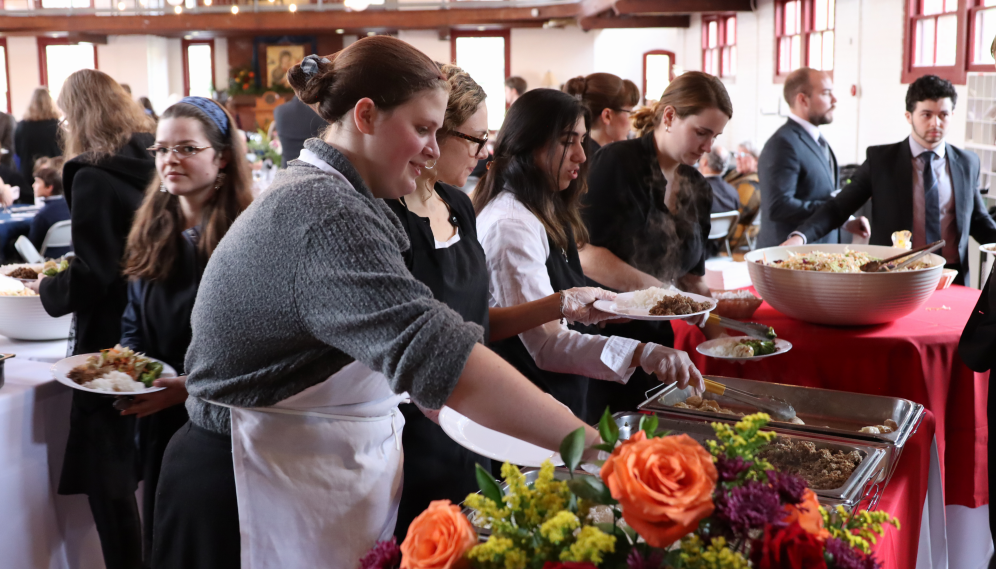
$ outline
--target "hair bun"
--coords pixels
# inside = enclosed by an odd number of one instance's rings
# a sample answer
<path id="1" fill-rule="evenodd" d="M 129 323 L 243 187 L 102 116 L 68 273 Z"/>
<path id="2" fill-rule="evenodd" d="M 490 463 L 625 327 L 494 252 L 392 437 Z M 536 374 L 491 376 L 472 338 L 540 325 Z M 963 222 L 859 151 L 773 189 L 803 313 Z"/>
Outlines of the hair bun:
<path id="1" fill-rule="evenodd" d="M 318 102 L 322 88 L 329 78 L 332 63 L 331 59 L 312 54 L 306 57 L 288 71 L 287 76 L 288 82 L 300 100 L 306 104 L 314 104 Z"/>
<path id="2" fill-rule="evenodd" d="M 564 92 L 573 96 L 583 98 L 587 91 L 587 79 L 583 76 L 577 76 L 567 81 L 564 86 Z"/>

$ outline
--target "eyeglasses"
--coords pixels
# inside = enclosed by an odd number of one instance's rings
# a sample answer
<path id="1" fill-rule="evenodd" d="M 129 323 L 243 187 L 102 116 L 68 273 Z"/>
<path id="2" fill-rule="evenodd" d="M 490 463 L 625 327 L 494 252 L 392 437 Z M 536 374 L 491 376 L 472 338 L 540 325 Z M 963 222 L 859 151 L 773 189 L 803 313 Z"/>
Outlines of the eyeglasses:
<path id="1" fill-rule="evenodd" d="M 611 108 L 611 110 L 612 110 L 619 113 L 624 113 L 631 114 L 635 112 L 633 109 L 612 108 Z"/>
<path id="2" fill-rule="evenodd" d="M 483 138 L 479 138 L 472 136 L 454 130 L 450 130 L 448 134 L 470 141 L 478 145 L 474 155 L 479 155 L 486 144 L 488 140 L 488 135 L 486 132 Z"/>
<path id="3" fill-rule="evenodd" d="M 180 160 L 188 158 L 202 151 L 212 147 L 208 146 L 201 147 L 190 145 L 180 145 L 171 147 L 155 145 L 146 149 L 153 158 L 161 158 L 165 159 L 171 152 L 175 153 Z"/>

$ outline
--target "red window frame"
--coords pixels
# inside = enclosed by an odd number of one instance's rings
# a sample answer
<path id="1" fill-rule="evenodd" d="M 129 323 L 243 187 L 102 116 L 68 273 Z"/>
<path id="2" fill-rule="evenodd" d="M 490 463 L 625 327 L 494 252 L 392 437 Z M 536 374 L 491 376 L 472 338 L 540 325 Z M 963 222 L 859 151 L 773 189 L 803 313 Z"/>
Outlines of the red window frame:
<path id="1" fill-rule="evenodd" d="M 820 30 L 815 29 L 815 0 L 775 0 L 775 7 L 774 75 L 774 83 L 782 83 L 791 71 L 782 73 L 779 65 L 781 53 L 781 39 L 787 37 L 799 36 L 801 44 L 800 67 L 810 67 L 810 39 L 813 34 L 832 32 L 834 36 L 834 52 L 837 44 L 837 39 L 835 27 L 837 0 L 828 0 L 833 2 L 833 24 L 828 23 L 826 29 Z M 797 1 L 799 5 L 799 30 L 793 34 L 785 34 L 785 8 L 787 3 Z M 833 78 L 834 67 L 826 71 Z"/>
<path id="2" fill-rule="evenodd" d="M 965 84 L 967 80 L 967 55 L 970 48 L 967 47 L 969 5 L 973 0 L 958 0 L 958 6 L 955 13 L 957 18 L 956 44 L 963 47 L 956 50 L 956 59 L 953 66 L 914 66 L 915 40 L 917 22 L 924 19 L 929 19 L 952 13 L 948 12 L 940 14 L 928 15 L 922 15 L 922 6 L 923 0 L 906 0 L 904 4 L 906 23 L 904 31 L 904 63 L 901 79 L 902 83 L 910 83 L 923 75 L 932 74 L 948 80 L 955 84 Z"/>
<path id="3" fill-rule="evenodd" d="M 644 53 L 642 57 L 642 65 L 643 69 L 642 74 L 642 91 L 644 103 L 647 101 L 647 56 L 652 55 L 669 55 L 669 81 L 673 81 L 675 77 L 674 71 L 675 53 L 667 50 L 651 50 Z"/>
<path id="4" fill-rule="evenodd" d="M 52 45 L 72 45 L 80 42 L 72 42 L 65 38 L 58 38 L 38 37 L 37 42 L 39 57 L 40 75 L 39 73 L 41 87 L 49 87 L 47 69 L 47 54 L 46 47 Z M 96 46 L 91 44 L 94 54 L 94 65 L 95 69 L 99 69 L 98 54 Z"/>
<path id="5" fill-rule="evenodd" d="M 730 63 L 736 60 L 736 34 L 738 33 L 736 17 L 736 13 L 723 13 L 706 15 L 702 17 L 702 70 L 722 78 L 735 77 L 736 73 L 736 63 Z M 709 37 L 709 26 L 714 22 L 717 26 L 717 39 L 716 46 L 710 48 Z M 729 21 L 733 20 L 733 40 L 730 41 Z M 714 59 L 716 70 L 710 63 L 710 59 Z"/>
<path id="6" fill-rule="evenodd" d="M 456 41 L 458 37 L 500 37 L 504 38 L 505 64 L 505 80 L 511 76 L 511 67 L 510 63 L 511 57 L 511 41 L 509 28 L 503 30 L 468 31 L 456 30 L 450 30 L 450 62 L 455 64 L 457 55 L 456 46 Z"/>
<path id="7" fill-rule="evenodd" d="M 181 43 L 182 53 L 184 96 L 190 96 L 190 90 L 189 63 L 188 51 L 188 47 L 192 45 L 209 45 L 211 49 L 211 73 L 212 85 L 214 85 L 216 80 L 215 57 L 215 44 L 214 39 L 183 39 Z"/>
<path id="8" fill-rule="evenodd" d="M 4 53 L 4 68 L 7 85 L 6 96 L 6 111 L 9 115 L 12 111 L 11 96 L 11 79 L 9 69 L 9 64 L 10 54 L 6 38 L 0 38 L 0 47 L 3 47 Z M 0 0 L 0 8 L 2 8 L 2 0 Z"/>
<path id="9" fill-rule="evenodd" d="M 967 15 L 967 24 L 968 30 L 967 34 L 969 49 L 966 60 L 967 64 L 967 70 L 971 72 L 996 72 L 996 64 L 980 64 L 974 63 L 976 59 L 976 47 L 981 45 L 976 36 L 979 30 L 977 28 L 977 18 L 979 13 L 989 10 L 996 12 L 996 4 L 989 6 L 984 6 L 984 0 L 970 0 L 970 4 Z M 986 41 L 989 38 L 982 38 L 981 48 L 988 51 L 992 40 Z"/>

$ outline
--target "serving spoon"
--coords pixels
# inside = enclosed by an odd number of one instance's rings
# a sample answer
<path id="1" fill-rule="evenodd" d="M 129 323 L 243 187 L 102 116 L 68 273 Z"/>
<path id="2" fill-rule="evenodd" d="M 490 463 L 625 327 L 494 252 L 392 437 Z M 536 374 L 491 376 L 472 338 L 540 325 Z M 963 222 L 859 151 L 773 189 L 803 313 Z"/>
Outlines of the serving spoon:
<path id="1" fill-rule="evenodd" d="M 860 272 L 891 272 L 906 267 L 926 255 L 944 246 L 946 241 L 942 239 L 938 241 L 881 261 L 871 261 L 860 266 Z M 909 258 L 893 266 L 892 262 L 909 257 Z"/>
<path id="2" fill-rule="evenodd" d="M 796 419 L 796 413 L 792 405 L 781 399 L 764 395 L 757 395 L 727 386 L 708 377 L 704 377 L 705 391 L 718 395 L 722 395 L 754 407 L 769 414 L 778 421 L 794 423 Z"/>

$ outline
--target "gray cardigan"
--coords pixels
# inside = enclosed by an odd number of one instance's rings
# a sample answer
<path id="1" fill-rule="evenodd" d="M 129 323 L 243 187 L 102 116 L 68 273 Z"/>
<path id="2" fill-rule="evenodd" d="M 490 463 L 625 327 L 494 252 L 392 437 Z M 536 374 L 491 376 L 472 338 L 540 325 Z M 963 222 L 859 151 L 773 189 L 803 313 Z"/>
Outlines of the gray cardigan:
<path id="1" fill-rule="evenodd" d="M 344 155 L 318 139 L 309 139 L 305 146 L 350 179 L 354 189 L 310 164 L 295 160 L 277 175 L 270 189 L 241 215 L 214 251 L 203 275 L 192 316 L 193 337 L 186 358 L 189 415 L 192 423 L 219 433 L 230 433 L 229 409 L 202 401 L 207 399 L 241 407 L 268 407 L 323 380 L 355 360 L 383 373 L 394 392 L 408 391 L 415 402 L 438 410 L 454 388 L 475 343 L 482 341 L 482 327 L 465 321 L 445 304 L 434 300 L 429 288 L 411 276 L 401 253 L 410 246 L 400 222 L 383 201 L 374 197 Z"/>

